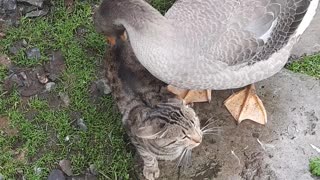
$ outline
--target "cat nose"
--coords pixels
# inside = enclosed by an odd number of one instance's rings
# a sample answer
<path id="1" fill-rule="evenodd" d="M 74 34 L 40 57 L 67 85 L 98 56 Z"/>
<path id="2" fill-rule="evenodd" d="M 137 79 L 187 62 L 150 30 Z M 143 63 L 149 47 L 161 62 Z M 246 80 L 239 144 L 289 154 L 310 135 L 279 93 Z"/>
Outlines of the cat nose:
<path id="1" fill-rule="evenodd" d="M 192 137 L 192 141 L 197 144 L 200 144 L 202 141 L 202 136 L 197 133 L 194 133 L 196 134 Z"/>

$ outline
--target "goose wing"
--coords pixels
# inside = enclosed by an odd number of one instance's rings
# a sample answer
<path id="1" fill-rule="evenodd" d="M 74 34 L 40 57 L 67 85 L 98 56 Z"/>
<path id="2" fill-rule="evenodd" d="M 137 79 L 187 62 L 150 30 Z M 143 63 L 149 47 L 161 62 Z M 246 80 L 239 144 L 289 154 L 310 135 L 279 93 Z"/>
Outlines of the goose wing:
<path id="1" fill-rule="evenodd" d="M 238 0 L 178 0 L 169 10 L 165 15 L 166 18 L 173 21 L 175 26 L 180 27 L 188 38 L 186 44 L 197 51 L 197 56 L 206 57 L 202 59 L 203 63 L 207 65 L 219 61 L 229 66 L 233 66 L 247 64 L 253 64 L 259 61 L 268 60 L 268 57 L 279 50 L 287 43 L 298 27 L 308 9 L 311 0 L 248 0 L 244 1 Z"/>

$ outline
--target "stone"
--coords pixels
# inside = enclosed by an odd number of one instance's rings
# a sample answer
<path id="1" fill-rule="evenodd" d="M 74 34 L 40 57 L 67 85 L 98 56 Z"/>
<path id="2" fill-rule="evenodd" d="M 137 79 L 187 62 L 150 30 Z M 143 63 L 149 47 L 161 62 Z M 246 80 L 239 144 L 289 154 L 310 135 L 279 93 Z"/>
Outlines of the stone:
<path id="1" fill-rule="evenodd" d="M 0 65 L 6 67 L 6 68 L 10 68 L 12 64 L 11 60 L 10 59 L 7 55 L 0 55 Z"/>
<path id="2" fill-rule="evenodd" d="M 34 167 L 34 171 L 36 175 L 40 175 L 42 172 L 42 168 L 36 167 Z"/>
<path id="3" fill-rule="evenodd" d="M 13 74 L 9 76 L 8 79 L 10 81 L 15 85 L 19 87 L 25 86 L 24 85 L 23 81 L 19 78 L 17 74 Z"/>
<path id="4" fill-rule="evenodd" d="M 111 88 L 108 84 L 108 80 L 106 79 L 101 79 L 96 82 L 96 83 L 98 91 L 106 95 L 110 94 L 112 92 Z"/>
<path id="5" fill-rule="evenodd" d="M 57 51 L 53 52 L 49 62 L 44 65 L 45 71 L 49 74 L 48 78 L 53 81 L 54 81 L 65 71 L 66 67 L 65 60 L 63 56 L 61 51 Z"/>
<path id="6" fill-rule="evenodd" d="M 40 59 L 41 55 L 40 53 L 40 49 L 36 47 L 32 48 L 30 48 L 26 50 L 26 54 L 28 59 Z"/>
<path id="7" fill-rule="evenodd" d="M 17 4 L 16 0 L 2 0 L 2 3 L 0 0 L 0 4 L 5 11 L 12 11 L 16 10 L 17 6 Z"/>
<path id="8" fill-rule="evenodd" d="M 22 2 L 27 3 L 31 5 L 36 6 L 41 8 L 43 5 L 44 0 L 17 0 L 18 2 Z"/>
<path id="9" fill-rule="evenodd" d="M 68 95 L 64 93 L 60 92 L 59 91 L 59 96 L 60 98 L 64 104 L 64 106 L 68 107 L 70 104 L 70 99 Z"/>
<path id="10" fill-rule="evenodd" d="M 24 39 L 19 41 L 12 43 L 14 44 L 10 47 L 9 48 L 9 52 L 14 55 L 17 55 L 20 51 L 22 49 L 27 46 L 27 43 Z"/>
<path id="11" fill-rule="evenodd" d="M 98 173 L 95 165 L 93 164 L 92 163 L 89 167 L 89 170 L 91 174 L 96 176 L 100 173 Z"/>
<path id="12" fill-rule="evenodd" d="M 42 9 L 44 10 L 39 10 L 33 11 L 26 13 L 25 17 L 29 18 L 38 17 L 44 16 L 47 15 L 48 11 L 49 13 L 49 9 Z"/>
<path id="13" fill-rule="evenodd" d="M 61 169 L 66 175 L 71 176 L 73 175 L 72 168 L 71 169 L 71 164 L 70 160 L 68 160 L 64 159 L 60 161 L 59 164 L 59 165 Z"/>
<path id="14" fill-rule="evenodd" d="M 55 87 L 57 85 L 53 82 L 49 82 L 45 84 L 45 91 L 48 92 L 52 91 Z"/>
<path id="15" fill-rule="evenodd" d="M 47 74 L 40 74 L 38 73 L 36 74 L 38 79 L 41 84 L 45 84 L 49 81 L 46 75 Z"/>
<path id="16" fill-rule="evenodd" d="M 80 130 L 84 131 L 88 131 L 86 130 L 88 129 L 83 119 L 81 118 L 77 120 L 77 126 L 78 126 Z"/>
<path id="17" fill-rule="evenodd" d="M 48 180 L 66 180 L 66 178 L 61 170 L 55 169 L 51 171 L 47 179 Z"/>

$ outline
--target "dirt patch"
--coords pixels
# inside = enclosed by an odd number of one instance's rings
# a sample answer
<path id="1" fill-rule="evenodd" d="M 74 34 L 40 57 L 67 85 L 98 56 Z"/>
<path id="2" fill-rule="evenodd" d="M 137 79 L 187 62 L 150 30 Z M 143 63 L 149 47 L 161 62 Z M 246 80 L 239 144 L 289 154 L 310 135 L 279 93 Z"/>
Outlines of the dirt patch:
<path id="1" fill-rule="evenodd" d="M 0 134 L 9 136 L 13 136 L 17 135 L 19 131 L 15 128 L 11 126 L 10 127 L 9 119 L 5 117 L 0 117 Z"/>

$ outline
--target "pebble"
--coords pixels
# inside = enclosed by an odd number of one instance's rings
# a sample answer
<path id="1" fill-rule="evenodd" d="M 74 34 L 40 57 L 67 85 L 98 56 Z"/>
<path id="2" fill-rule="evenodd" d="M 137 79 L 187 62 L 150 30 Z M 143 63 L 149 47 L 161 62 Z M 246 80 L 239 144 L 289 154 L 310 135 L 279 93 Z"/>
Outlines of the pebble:
<path id="1" fill-rule="evenodd" d="M 36 6 L 41 8 L 43 5 L 44 0 L 16 0 L 19 2 L 24 2 L 34 6 Z"/>
<path id="2" fill-rule="evenodd" d="M 49 81 L 46 75 L 45 74 L 39 75 L 41 74 L 37 73 L 37 77 L 38 79 L 41 84 L 45 84 Z"/>
<path id="3" fill-rule="evenodd" d="M 17 6 L 16 0 L 3 0 L 1 4 L 2 5 L 4 10 L 11 11 L 12 11 L 16 10 Z"/>
<path id="4" fill-rule="evenodd" d="M 81 118 L 77 120 L 77 124 L 80 130 L 87 131 L 88 128 L 87 127 L 83 119 Z"/>
<path id="5" fill-rule="evenodd" d="M 53 82 L 49 82 L 45 84 L 45 91 L 48 92 L 52 91 L 55 87 L 57 85 Z"/>
<path id="6" fill-rule="evenodd" d="M 72 176 L 73 174 L 71 167 L 71 163 L 70 160 L 69 160 L 64 159 L 60 161 L 59 164 L 60 167 L 63 172 L 69 176 Z"/>
<path id="7" fill-rule="evenodd" d="M 36 167 L 34 167 L 34 171 L 36 175 L 40 175 L 42 172 L 42 168 Z"/>
<path id="8" fill-rule="evenodd" d="M 14 83 L 19 87 L 25 86 L 24 85 L 24 84 L 21 80 L 17 75 L 18 74 L 14 74 L 10 76 L 9 79 L 10 81 Z"/>
<path id="9" fill-rule="evenodd" d="M 25 39 L 23 39 L 19 41 L 13 43 L 13 46 L 9 47 L 9 52 L 14 55 L 17 55 L 21 49 L 27 47 L 28 44 Z"/>
<path id="10" fill-rule="evenodd" d="M 111 88 L 108 84 L 108 80 L 106 79 L 101 79 L 96 82 L 96 83 L 98 91 L 104 93 L 106 95 L 110 94 L 112 92 Z"/>
<path id="11" fill-rule="evenodd" d="M 45 16 L 48 12 L 48 10 L 37 10 L 35 11 L 34 11 L 26 13 L 25 17 L 30 18 L 34 17 Z"/>
<path id="12" fill-rule="evenodd" d="M 0 55 L 0 65 L 5 66 L 3 67 L 9 68 L 12 64 L 10 58 L 6 55 Z"/>
<path id="13" fill-rule="evenodd" d="M 64 93 L 60 92 L 59 91 L 59 96 L 60 98 L 63 102 L 65 106 L 69 106 L 70 104 L 70 99 L 68 95 Z"/>
<path id="14" fill-rule="evenodd" d="M 91 174 L 97 176 L 98 174 L 97 169 L 96 171 L 96 166 L 93 164 L 92 164 L 89 166 L 89 170 Z"/>
<path id="15" fill-rule="evenodd" d="M 32 48 L 26 50 L 27 58 L 30 59 L 40 59 L 41 55 L 40 53 L 40 49 L 36 47 Z"/>
<path id="16" fill-rule="evenodd" d="M 48 180 L 66 180 L 66 179 L 62 171 L 58 169 L 55 169 L 51 171 L 47 179 Z"/>

